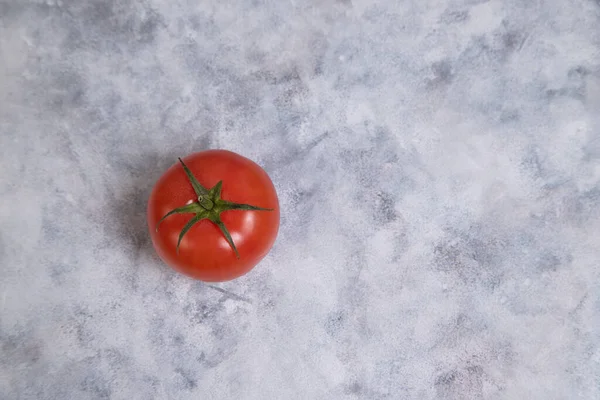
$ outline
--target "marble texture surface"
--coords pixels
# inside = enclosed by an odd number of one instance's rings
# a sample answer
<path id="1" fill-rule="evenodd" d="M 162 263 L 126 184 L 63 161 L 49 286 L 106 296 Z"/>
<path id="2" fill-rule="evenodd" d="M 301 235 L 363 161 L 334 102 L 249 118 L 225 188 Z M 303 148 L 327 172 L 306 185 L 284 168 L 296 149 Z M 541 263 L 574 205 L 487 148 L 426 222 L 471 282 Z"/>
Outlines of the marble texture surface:
<path id="1" fill-rule="evenodd" d="M 301 0 L 0 0 L 0 399 L 259 399 L 599 399 L 600 389 L 600 2 L 591 0 L 427 0 L 421 1 Z M 247 276 L 224 284 L 203 284 L 174 273 L 160 262 L 150 246 L 144 215 L 147 196 L 156 178 L 180 156 L 208 148 L 229 148 L 258 162 L 271 174 L 281 199 L 282 223 L 278 241 L 269 256 Z"/>

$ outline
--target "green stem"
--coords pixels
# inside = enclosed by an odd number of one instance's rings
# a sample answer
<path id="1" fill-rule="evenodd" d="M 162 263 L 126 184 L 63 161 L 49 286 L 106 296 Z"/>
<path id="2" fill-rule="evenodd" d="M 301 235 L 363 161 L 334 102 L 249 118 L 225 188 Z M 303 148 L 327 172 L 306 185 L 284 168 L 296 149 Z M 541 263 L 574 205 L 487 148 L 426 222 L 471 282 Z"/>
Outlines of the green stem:
<path id="1" fill-rule="evenodd" d="M 198 202 L 204 209 L 208 210 L 212 210 L 214 206 L 214 203 L 208 196 L 204 195 L 200 195 L 202 196 L 198 196 Z"/>

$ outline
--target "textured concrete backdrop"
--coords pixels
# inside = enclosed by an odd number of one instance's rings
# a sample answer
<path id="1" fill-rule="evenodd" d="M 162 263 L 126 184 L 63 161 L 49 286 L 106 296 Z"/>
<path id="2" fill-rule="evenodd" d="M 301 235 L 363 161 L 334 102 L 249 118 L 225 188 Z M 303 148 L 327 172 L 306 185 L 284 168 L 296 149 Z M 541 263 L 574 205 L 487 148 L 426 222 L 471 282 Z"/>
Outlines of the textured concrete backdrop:
<path id="1" fill-rule="evenodd" d="M 131 0 L 0 0 L 0 399 L 56 399 L 276 399 L 599 399 L 600 391 L 600 2 L 589 0 L 263 1 Z M 150 245 L 144 216 L 147 197 L 155 179 L 179 157 L 206 148 L 229 148 L 258 162 L 271 174 L 280 195 L 283 219 L 279 238 L 271 254 L 250 275 L 226 284 L 206 285 L 175 274 L 158 260 Z"/>

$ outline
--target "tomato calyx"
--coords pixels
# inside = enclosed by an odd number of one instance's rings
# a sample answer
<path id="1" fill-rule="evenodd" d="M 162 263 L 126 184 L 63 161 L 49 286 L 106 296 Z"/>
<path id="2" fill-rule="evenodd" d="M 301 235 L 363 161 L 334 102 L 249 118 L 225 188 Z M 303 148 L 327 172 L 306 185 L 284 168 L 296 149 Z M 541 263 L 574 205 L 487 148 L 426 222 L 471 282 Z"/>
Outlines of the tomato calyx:
<path id="1" fill-rule="evenodd" d="M 158 222 L 156 226 L 156 231 L 158 231 L 160 224 L 168 217 L 175 214 L 184 214 L 186 213 L 195 214 L 182 229 L 179 235 L 176 250 L 178 255 L 180 244 L 185 234 L 197 223 L 202 220 L 207 219 L 216 225 L 221 231 L 232 248 L 239 260 L 240 255 L 230 234 L 220 217 L 220 213 L 231 210 L 268 211 L 273 211 L 273 209 L 262 208 L 247 204 L 234 203 L 221 199 L 221 195 L 222 181 L 219 181 L 216 185 L 209 189 L 202 186 L 185 164 L 181 158 L 178 158 L 192 186 L 197 197 L 197 200 L 189 204 L 173 209 L 163 216 Z"/>

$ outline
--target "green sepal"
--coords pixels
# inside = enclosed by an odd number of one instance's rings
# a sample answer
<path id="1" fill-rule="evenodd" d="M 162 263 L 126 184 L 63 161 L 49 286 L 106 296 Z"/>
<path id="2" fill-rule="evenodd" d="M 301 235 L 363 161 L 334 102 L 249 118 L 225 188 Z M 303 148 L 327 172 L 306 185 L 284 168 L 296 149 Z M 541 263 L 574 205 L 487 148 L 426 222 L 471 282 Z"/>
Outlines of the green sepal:
<path id="1" fill-rule="evenodd" d="M 273 211 L 273 209 L 270 209 L 258 207 L 246 204 L 234 203 L 222 200 L 218 203 L 223 207 L 224 210 L 239 210 L 260 211 Z"/>
<path id="2" fill-rule="evenodd" d="M 222 186 L 222 181 L 219 181 L 214 187 L 209 190 L 209 195 L 211 199 L 220 199 Z"/>
<path id="3" fill-rule="evenodd" d="M 201 185 L 189 169 L 185 164 L 181 158 L 178 158 L 197 196 L 198 201 L 202 206 L 208 210 L 212 209 L 214 204 L 209 195 L 209 191 Z"/>
<path id="4" fill-rule="evenodd" d="M 196 202 L 175 209 L 169 212 L 159 220 L 156 226 L 156 231 L 158 231 L 158 229 L 161 223 L 168 217 L 174 214 L 192 213 L 196 214 L 202 211 L 202 207 Z"/>
<path id="5" fill-rule="evenodd" d="M 213 222 L 218 226 L 228 242 L 234 251 L 237 259 L 241 258 L 237 249 L 229 232 L 222 221 L 220 219 L 212 220 L 212 222 Z"/>
<path id="6" fill-rule="evenodd" d="M 184 227 L 180 233 L 177 244 L 176 251 L 178 255 L 179 253 L 179 247 L 182 240 L 185 234 L 190 230 L 192 226 L 203 219 L 205 219 L 208 217 L 202 213 L 198 213 L 191 219 L 188 222 Z"/>

